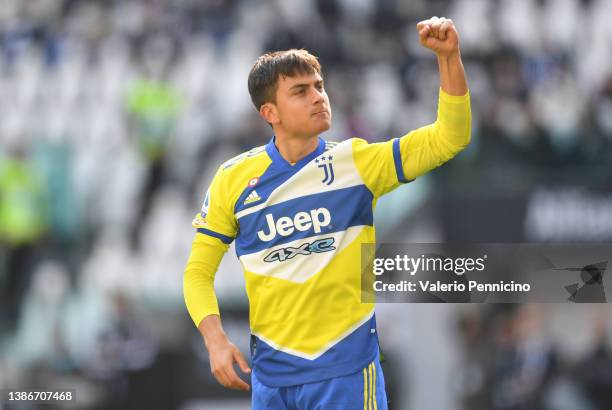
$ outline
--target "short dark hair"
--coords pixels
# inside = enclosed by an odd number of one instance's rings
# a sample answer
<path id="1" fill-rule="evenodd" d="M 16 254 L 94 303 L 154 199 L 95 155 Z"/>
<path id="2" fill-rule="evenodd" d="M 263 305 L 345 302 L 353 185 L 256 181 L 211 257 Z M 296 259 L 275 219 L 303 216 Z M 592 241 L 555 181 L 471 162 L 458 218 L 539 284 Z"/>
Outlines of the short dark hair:
<path id="1" fill-rule="evenodd" d="M 259 57 L 251 69 L 248 79 L 248 87 L 252 102 L 258 111 L 265 102 L 271 102 L 275 103 L 275 96 L 280 75 L 292 77 L 298 74 L 309 74 L 318 73 L 320 76 L 322 72 L 321 66 L 316 56 L 303 49 L 291 49 L 289 50 L 270 52 Z"/>

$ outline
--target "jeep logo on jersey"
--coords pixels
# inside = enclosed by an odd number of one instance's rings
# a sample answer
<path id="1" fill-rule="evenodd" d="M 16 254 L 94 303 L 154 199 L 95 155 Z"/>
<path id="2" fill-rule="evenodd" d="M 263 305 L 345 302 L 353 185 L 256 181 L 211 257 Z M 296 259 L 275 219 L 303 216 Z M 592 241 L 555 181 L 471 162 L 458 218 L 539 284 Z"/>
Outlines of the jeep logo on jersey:
<path id="1" fill-rule="evenodd" d="M 268 225 L 267 234 L 264 229 L 257 232 L 259 239 L 266 242 L 273 240 L 277 235 L 286 236 L 290 235 L 296 230 L 304 232 L 312 228 L 315 233 L 320 233 L 322 227 L 328 226 L 331 221 L 331 215 L 328 209 L 324 208 L 319 208 L 304 212 L 305 211 L 297 212 L 292 218 L 285 216 L 281 217 L 276 221 L 271 213 L 265 216 Z"/>
<path id="2" fill-rule="evenodd" d="M 304 243 L 297 247 L 289 247 L 277 249 L 269 253 L 264 259 L 265 262 L 282 262 L 293 258 L 298 255 L 310 255 L 313 253 L 319 253 L 331 251 L 336 249 L 333 245 L 336 239 L 332 238 L 323 238 L 310 243 Z"/>

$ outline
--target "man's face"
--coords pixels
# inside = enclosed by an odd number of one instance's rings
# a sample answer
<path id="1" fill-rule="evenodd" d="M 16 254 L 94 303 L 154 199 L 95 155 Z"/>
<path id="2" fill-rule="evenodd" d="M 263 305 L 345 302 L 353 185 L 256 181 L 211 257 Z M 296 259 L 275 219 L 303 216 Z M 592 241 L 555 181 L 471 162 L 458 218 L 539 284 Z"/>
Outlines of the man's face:
<path id="1" fill-rule="evenodd" d="M 331 125 L 331 109 L 328 96 L 325 91 L 323 81 L 320 75 L 316 72 L 312 74 L 299 74 L 294 77 L 279 76 L 276 94 L 276 104 L 270 103 L 263 104 L 270 106 L 262 111 L 263 117 L 275 127 L 287 134 L 302 137 L 311 137 L 319 134 L 329 129 Z"/>

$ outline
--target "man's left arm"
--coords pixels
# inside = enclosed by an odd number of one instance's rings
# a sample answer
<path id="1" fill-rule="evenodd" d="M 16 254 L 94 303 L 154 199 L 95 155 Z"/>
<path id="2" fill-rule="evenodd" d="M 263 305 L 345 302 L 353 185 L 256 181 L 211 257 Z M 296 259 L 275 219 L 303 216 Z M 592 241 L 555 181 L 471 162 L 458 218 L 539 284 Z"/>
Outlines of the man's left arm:
<path id="1" fill-rule="evenodd" d="M 419 35 L 419 41 L 422 46 L 431 50 L 436 54 L 438 61 L 441 87 L 443 91 L 452 96 L 462 96 L 466 95 L 468 91 L 466 78 L 463 65 L 461 60 L 459 44 L 459 36 L 452 20 L 444 18 L 433 17 L 431 19 L 422 21 L 417 24 L 417 28 Z"/>
<path id="2" fill-rule="evenodd" d="M 452 158 L 469 144 L 471 129 L 471 115 L 470 100 L 465 73 L 461 58 L 459 44 L 459 36 L 451 19 L 433 17 L 417 24 L 420 45 L 433 51 L 437 56 L 440 79 L 440 85 L 438 111 L 437 119 L 434 123 L 411 132 L 395 142 L 395 156 L 401 156 L 403 182 L 409 181 L 439 166 Z"/>

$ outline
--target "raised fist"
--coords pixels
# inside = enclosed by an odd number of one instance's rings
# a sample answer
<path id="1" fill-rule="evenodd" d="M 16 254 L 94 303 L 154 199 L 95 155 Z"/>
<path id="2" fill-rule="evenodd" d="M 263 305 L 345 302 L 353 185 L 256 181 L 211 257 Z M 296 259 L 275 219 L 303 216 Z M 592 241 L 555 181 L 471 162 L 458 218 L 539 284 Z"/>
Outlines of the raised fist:
<path id="1" fill-rule="evenodd" d="M 448 56 L 459 52 L 459 39 L 457 31 L 452 20 L 447 18 L 435 16 L 429 19 L 419 22 L 416 27 L 419 34 L 419 41 L 421 45 L 435 52 L 439 56 Z"/>

